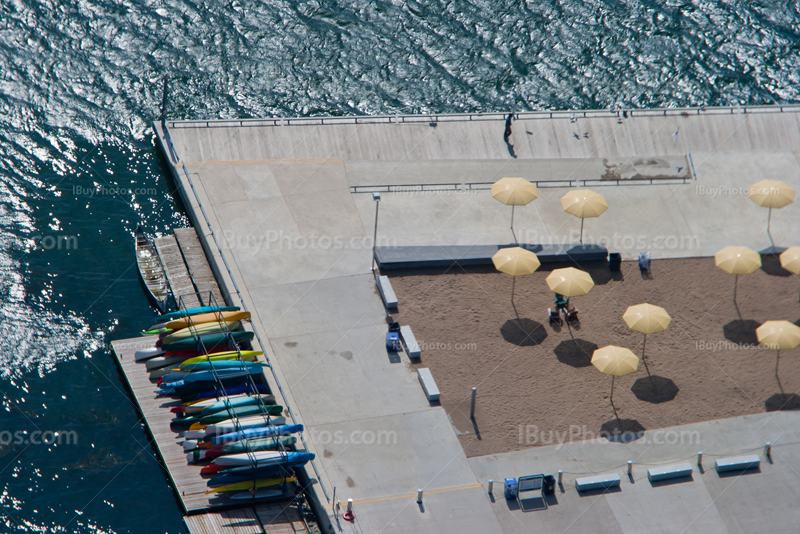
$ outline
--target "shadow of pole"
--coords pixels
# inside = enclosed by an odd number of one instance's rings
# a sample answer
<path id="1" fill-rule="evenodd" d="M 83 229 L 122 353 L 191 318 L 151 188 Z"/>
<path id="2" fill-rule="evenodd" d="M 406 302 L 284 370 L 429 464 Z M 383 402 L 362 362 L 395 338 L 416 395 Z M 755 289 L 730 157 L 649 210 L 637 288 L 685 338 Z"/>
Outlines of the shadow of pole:
<path id="1" fill-rule="evenodd" d="M 616 376 L 612 375 L 612 385 L 610 397 L 610 403 L 612 407 L 615 417 L 619 425 L 621 432 L 622 430 L 622 424 L 619 417 L 615 406 L 613 402 L 613 393 L 614 389 L 615 377 Z"/>
<path id="2" fill-rule="evenodd" d="M 742 323 L 744 321 L 737 302 L 738 279 L 738 275 L 735 275 L 734 293 L 733 297 L 733 301 L 737 314 L 739 318 Z"/>
<path id="3" fill-rule="evenodd" d="M 780 349 L 778 349 L 777 352 L 776 360 L 775 377 L 781 391 L 781 394 L 785 395 L 785 392 L 780 380 L 778 370 L 779 372 L 779 367 Z"/>
<path id="4" fill-rule="evenodd" d="M 656 386 L 652 376 L 649 369 L 646 358 L 645 353 L 647 334 L 645 332 L 644 336 L 642 354 L 642 362 L 644 363 L 646 371 L 651 382 L 653 388 L 655 391 Z"/>

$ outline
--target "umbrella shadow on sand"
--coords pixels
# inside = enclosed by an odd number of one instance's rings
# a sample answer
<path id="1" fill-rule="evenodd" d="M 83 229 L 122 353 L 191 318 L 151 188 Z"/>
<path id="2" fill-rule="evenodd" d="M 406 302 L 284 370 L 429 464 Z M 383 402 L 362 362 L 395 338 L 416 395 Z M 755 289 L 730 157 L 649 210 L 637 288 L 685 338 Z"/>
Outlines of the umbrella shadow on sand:
<path id="1" fill-rule="evenodd" d="M 555 347 L 554 352 L 559 362 L 569 365 L 576 368 L 585 367 L 590 366 L 593 352 L 598 349 L 598 345 L 577 337 L 575 340 L 564 340 Z"/>
<path id="2" fill-rule="evenodd" d="M 733 343 L 747 345 L 756 345 L 759 343 L 756 330 L 760 325 L 757 321 L 751 320 L 740 320 L 736 319 L 728 323 L 723 326 L 723 333 L 724 337 Z"/>
<path id="3" fill-rule="evenodd" d="M 795 394 L 777 393 L 769 397 L 765 402 L 765 409 L 769 412 L 775 411 L 796 410 L 800 409 L 800 396 Z"/>
<path id="4" fill-rule="evenodd" d="M 630 389 L 639 400 L 655 404 L 666 402 L 673 400 L 679 391 L 678 386 L 670 379 L 652 374 L 652 377 L 643 377 L 636 380 Z"/>
<path id="5" fill-rule="evenodd" d="M 761 270 L 767 274 L 773 276 L 787 277 L 792 275 L 792 273 L 781 266 L 780 260 L 779 256 L 772 254 L 762 255 L 761 259 L 762 263 Z"/>
<path id="6" fill-rule="evenodd" d="M 638 421 L 631 419 L 615 419 L 602 423 L 600 430 L 599 436 L 604 438 L 611 442 L 620 443 L 630 443 L 641 438 L 646 430 Z"/>
<path id="7" fill-rule="evenodd" d="M 541 344 L 548 335 L 546 330 L 542 324 L 529 318 L 518 318 L 506 321 L 500 329 L 502 337 L 510 343 L 520 346 L 531 346 Z"/>

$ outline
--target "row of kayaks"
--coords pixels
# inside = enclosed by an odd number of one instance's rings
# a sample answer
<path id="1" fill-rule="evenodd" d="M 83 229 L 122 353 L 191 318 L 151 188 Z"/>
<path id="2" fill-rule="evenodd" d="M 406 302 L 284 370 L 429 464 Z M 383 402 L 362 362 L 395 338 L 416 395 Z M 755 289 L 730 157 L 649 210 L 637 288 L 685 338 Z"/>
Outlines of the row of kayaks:
<path id="1" fill-rule="evenodd" d="M 252 333 L 234 331 L 250 314 L 235 307 L 200 307 L 166 314 L 157 318 L 154 327 L 142 333 L 159 334 L 158 346 L 136 352 L 136 360 L 143 363 L 152 381 L 157 383 L 157 396 L 179 399 L 170 409 L 175 416 L 170 427 L 183 438 L 182 445 L 188 463 L 201 466 L 201 475 L 208 478 L 208 493 L 221 495 L 236 500 L 270 499 L 291 495 L 296 481 L 294 468 L 302 466 L 315 457 L 312 453 L 295 450 L 297 435 L 303 431 L 302 425 L 288 423 L 282 414 L 284 410 L 271 393 L 263 372 L 268 364 L 257 361 L 262 352 L 241 349 L 238 344 L 252 340 Z"/>

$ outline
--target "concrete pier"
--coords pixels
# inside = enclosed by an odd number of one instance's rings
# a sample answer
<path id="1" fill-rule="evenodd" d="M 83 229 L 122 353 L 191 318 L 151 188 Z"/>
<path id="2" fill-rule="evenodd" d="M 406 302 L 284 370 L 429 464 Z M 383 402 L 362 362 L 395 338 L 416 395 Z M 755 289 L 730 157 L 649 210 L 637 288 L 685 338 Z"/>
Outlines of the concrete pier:
<path id="1" fill-rule="evenodd" d="M 800 107 L 651 110 L 622 114 L 605 111 L 519 114 L 508 143 L 503 140 L 504 118 L 501 114 L 409 117 L 362 117 L 168 122 L 154 125 L 175 181 L 226 300 L 252 311 L 252 323 L 298 421 L 305 424 L 308 450 L 317 454 L 317 495 L 336 530 L 351 532 L 646 532 L 650 529 L 690 532 L 751 532 L 759 520 L 773 531 L 790 530 L 800 517 L 785 501 L 796 494 L 800 477 L 789 468 L 800 454 L 795 434 L 800 413 L 784 412 L 692 425 L 702 437 L 705 454 L 727 454 L 757 446 L 764 432 L 785 458 L 744 479 L 722 479 L 710 469 L 679 487 L 661 488 L 623 481 L 620 492 L 581 497 L 573 492 L 557 493 L 548 511 L 524 514 L 486 493 L 486 481 L 563 470 L 565 488 L 576 478 L 613 469 L 629 460 L 624 444 L 587 446 L 577 451 L 564 447 L 539 447 L 491 457 L 466 459 L 444 409 L 427 401 L 405 354 L 388 356 L 384 346 L 385 312 L 371 272 L 376 203 L 370 192 L 381 194 L 377 226 L 378 246 L 495 245 L 511 242 L 510 209 L 491 198 L 485 186 L 504 176 L 522 176 L 539 184 L 539 199 L 516 210 L 514 226 L 519 242 L 547 245 L 577 245 L 580 221 L 563 212 L 559 200 L 571 185 L 602 191 L 610 210 L 585 224 L 584 242 L 601 244 L 627 258 L 647 250 L 655 258 L 707 256 L 728 245 L 745 245 L 759 251 L 768 247 L 767 212 L 747 199 L 747 187 L 764 178 L 778 179 L 800 189 Z M 772 235 L 777 245 L 792 246 L 800 220 L 800 208 L 794 205 L 772 212 Z M 636 452 L 636 462 L 675 463 L 697 453 L 692 446 L 652 445 Z M 354 500 L 354 524 L 334 513 L 333 488 L 339 501 Z M 663 498 L 684 511 L 654 514 Z M 416 503 L 417 489 L 424 490 L 424 505 Z M 782 503 L 780 513 L 770 513 L 772 503 Z"/>

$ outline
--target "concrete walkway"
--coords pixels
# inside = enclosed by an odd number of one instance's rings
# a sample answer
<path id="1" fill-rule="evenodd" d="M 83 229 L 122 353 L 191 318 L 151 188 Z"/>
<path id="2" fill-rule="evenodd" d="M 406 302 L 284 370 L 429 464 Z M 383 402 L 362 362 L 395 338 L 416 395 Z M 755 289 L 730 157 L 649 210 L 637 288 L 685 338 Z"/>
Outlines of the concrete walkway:
<path id="1" fill-rule="evenodd" d="M 671 163 L 691 154 L 696 180 L 683 185 L 599 185 L 611 208 L 601 218 L 587 220 L 584 239 L 630 256 L 647 249 L 657 258 L 708 255 L 727 245 L 746 245 L 758 250 L 770 245 L 765 231 L 767 211 L 755 206 L 740 190 L 763 178 L 777 178 L 800 188 L 800 133 L 796 113 L 767 113 L 757 116 L 729 115 L 646 117 L 618 122 L 614 117 L 519 120 L 514 124 L 514 156 L 502 139 L 502 120 L 401 124 L 367 124 L 252 126 L 167 123 L 176 153 L 187 167 L 172 166 L 190 216 L 201 237 L 225 292 L 238 302 L 232 283 L 235 279 L 253 316 L 253 327 L 268 338 L 267 351 L 299 419 L 306 424 L 310 450 L 318 455 L 321 482 L 344 503 L 349 497 L 356 502 L 356 524 L 341 523 L 344 532 L 681 532 L 680 525 L 711 532 L 752 532 L 751 516 L 737 507 L 754 496 L 749 481 L 767 495 L 748 504 L 762 509 L 772 532 L 788 531 L 796 522 L 795 511 L 777 513 L 774 503 L 787 504 L 797 483 L 796 474 L 780 465 L 765 465 L 761 475 L 715 480 L 712 472 L 675 487 L 647 488 L 647 482 L 626 485 L 618 495 L 582 498 L 567 491 L 549 511 L 531 514 L 509 511 L 502 499 L 493 504 L 482 487 L 488 479 L 562 470 L 564 449 L 535 448 L 517 453 L 467 460 L 443 409 L 427 402 L 405 355 L 389 355 L 384 347 L 385 314 L 370 272 L 375 205 L 370 194 L 352 193 L 351 186 L 385 184 L 391 179 L 404 184 L 491 181 L 505 175 L 535 174 L 538 167 L 558 170 L 553 177 L 590 179 L 606 166 L 602 158 L 667 158 Z M 379 245 L 510 243 L 510 209 L 493 200 L 488 191 L 382 194 L 378 224 Z M 516 211 L 517 238 L 527 242 L 576 242 L 580 221 L 562 212 L 559 199 L 566 190 L 542 185 L 538 200 Z M 582 471 L 598 471 L 635 457 L 636 443 L 583 449 Z M 773 213 L 773 236 L 778 244 L 792 245 L 792 229 L 800 226 L 800 209 L 793 205 Z M 756 437 L 731 439 L 719 431 L 721 422 L 699 424 L 705 440 L 732 439 L 721 451 L 755 446 Z M 664 446 L 660 459 L 682 458 L 690 452 L 679 447 Z M 233 272 L 231 279 L 209 234 L 213 230 Z M 764 421 L 742 417 L 737 428 L 749 433 Z M 796 414 L 779 414 L 770 420 L 796 427 Z M 800 448 L 788 443 L 781 454 L 793 461 Z M 426 491 L 423 508 L 415 504 L 417 488 Z M 589 132 L 589 138 L 571 139 L 576 128 Z M 559 166 L 536 158 L 569 158 Z M 198 202 L 205 207 L 210 227 L 200 212 Z M 664 512 L 650 512 L 663 499 Z M 672 509 L 687 506 L 682 516 Z"/>

